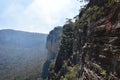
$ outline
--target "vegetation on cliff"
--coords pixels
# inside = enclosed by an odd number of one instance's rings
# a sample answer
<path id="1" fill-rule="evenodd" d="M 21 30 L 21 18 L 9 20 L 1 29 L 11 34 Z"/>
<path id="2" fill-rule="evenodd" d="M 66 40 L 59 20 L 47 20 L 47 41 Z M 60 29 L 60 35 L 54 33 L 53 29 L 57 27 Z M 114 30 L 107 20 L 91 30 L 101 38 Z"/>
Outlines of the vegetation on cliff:
<path id="1" fill-rule="evenodd" d="M 116 80 L 120 79 L 120 35 L 120 13 L 119 8 L 120 10 L 120 5 L 119 0 L 90 0 L 88 4 L 83 8 L 82 8 L 80 13 L 79 14 L 76 18 L 75 22 L 70 22 L 64 25 L 63 30 L 61 42 L 59 49 L 58 55 L 56 60 L 50 69 L 49 73 L 48 80 L 52 79 L 53 80 L 77 80 L 77 79 L 81 80 L 85 79 L 86 80 Z"/>

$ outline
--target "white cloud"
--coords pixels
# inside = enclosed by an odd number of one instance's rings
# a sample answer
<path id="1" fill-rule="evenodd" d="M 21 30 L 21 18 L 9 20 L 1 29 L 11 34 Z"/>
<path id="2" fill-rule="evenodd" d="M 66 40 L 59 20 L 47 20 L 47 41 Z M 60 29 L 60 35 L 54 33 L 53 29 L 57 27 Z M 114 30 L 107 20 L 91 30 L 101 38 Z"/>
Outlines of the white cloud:
<path id="1" fill-rule="evenodd" d="M 80 3 L 75 0 L 33 0 L 31 4 L 30 4 L 25 7 L 19 4 L 20 3 L 15 3 L 11 4 L 11 6 L 4 12 L 3 17 L 7 17 L 11 19 L 8 20 L 12 20 L 13 23 L 11 24 L 14 24 L 10 26 L 16 26 L 16 29 L 18 29 L 26 31 L 36 32 L 47 33 L 56 26 L 63 25 L 65 21 L 66 18 L 71 18 L 75 16 L 75 15 L 79 13 L 78 12 L 80 7 Z M 11 21 L 9 21 L 10 23 Z"/>

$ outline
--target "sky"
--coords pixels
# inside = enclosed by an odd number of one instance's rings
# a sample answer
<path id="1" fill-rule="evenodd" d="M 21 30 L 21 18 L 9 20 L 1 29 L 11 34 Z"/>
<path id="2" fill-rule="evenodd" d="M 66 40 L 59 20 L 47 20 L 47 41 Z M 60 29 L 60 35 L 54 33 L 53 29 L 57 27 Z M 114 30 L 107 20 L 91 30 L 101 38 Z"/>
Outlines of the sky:
<path id="1" fill-rule="evenodd" d="M 0 29 L 11 29 L 25 31 L 32 32 L 45 33 L 49 33 L 54 27 L 59 26 L 63 26 L 66 21 L 66 18 L 72 18 L 77 15 L 78 15 L 80 8 L 80 6 L 85 4 L 84 2 L 80 3 L 79 1 L 75 0 L 0 0 Z"/>

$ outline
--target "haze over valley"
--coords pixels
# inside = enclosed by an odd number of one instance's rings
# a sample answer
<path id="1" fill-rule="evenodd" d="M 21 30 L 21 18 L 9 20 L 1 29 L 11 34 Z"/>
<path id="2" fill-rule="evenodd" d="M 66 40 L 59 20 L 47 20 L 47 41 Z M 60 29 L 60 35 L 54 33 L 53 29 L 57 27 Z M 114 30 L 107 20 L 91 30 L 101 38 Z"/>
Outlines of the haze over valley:
<path id="1" fill-rule="evenodd" d="M 47 34 L 33 33 L 26 32 L 20 31 L 18 31 L 7 29 L 3 30 L 0 30 L 0 80 L 24 80 L 28 79 L 31 80 L 35 80 L 40 77 L 42 66 L 45 60 L 47 51 L 46 50 L 45 45 L 46 47 L 46 40 Z"/>

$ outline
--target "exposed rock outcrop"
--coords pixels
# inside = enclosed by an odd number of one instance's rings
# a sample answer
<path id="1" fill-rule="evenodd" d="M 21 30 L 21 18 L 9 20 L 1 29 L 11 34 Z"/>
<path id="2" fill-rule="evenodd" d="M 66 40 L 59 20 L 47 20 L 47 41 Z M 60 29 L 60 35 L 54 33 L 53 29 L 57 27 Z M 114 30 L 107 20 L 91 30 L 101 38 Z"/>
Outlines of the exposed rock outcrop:
<path id="1" fill-rule="evenodd" d="M 59 46 L 61 38 L 62 31 L 62 27 L 58 26 L 60 27 L 56 27 L 51 31 L 50 32 L 47 38 L 47 40 L 46 47 L 48 51 L 46 63 L 45 61 L 42 74 L 42 78 L 45 79 L 46 79 L 47 75 L 48 77 L 48 72 L 50 71 L 48 71 L 51 61 L 55 59 L 58 53 Z"/>
<path id="2" fill-rule="evenodd" d="M 46 47 L 48 51 L 48 58 L 51 58 L 49 59 L 54 58 L 55 58 L 56 54 L 57 55 L 60 42 L 61 38 L 62 31 L 62 27 L 58 26 L 60 27 L 55 27 L 54 30 L 50 31 L 49 36 L 48 34 L 47 40 Z"/>
<path id="3" fill-rule="evenodd" d="M 77 19 L 75 23 L 69 23 L 65 24 L 63 28 L 63 32 L 61 41 L 59 53 L 56 60 L 54 67 L 51 67 L 50 69 L 50 73 L 48 77 L 48 80 L 119 80 L 120 78 L 120 9 L 120 4 L 118 0 L 90 0 L 87 7 L 82 9 L 82 10 Z"/>

